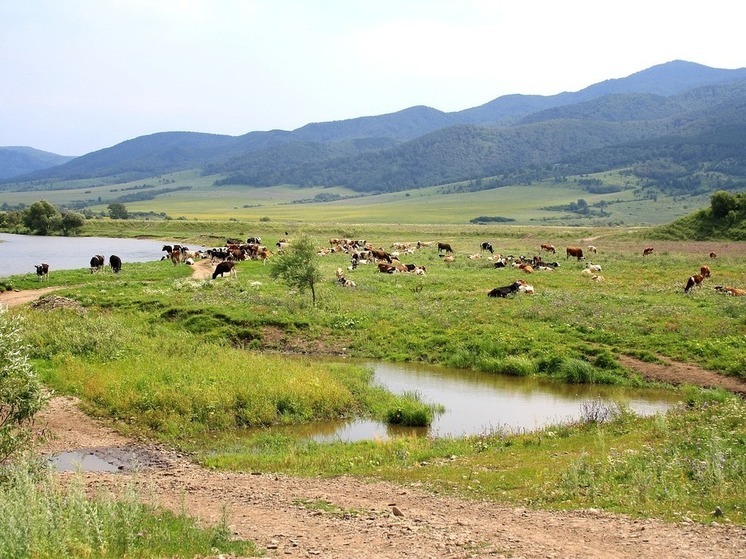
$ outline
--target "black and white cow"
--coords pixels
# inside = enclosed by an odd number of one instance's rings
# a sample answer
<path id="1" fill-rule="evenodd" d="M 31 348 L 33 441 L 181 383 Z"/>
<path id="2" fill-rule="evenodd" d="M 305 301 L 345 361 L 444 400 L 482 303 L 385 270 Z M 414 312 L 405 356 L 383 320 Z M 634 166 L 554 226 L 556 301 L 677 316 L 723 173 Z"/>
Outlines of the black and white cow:
<path id="1" fill-rule="evenodd" d="M 35 265 L 37 275 L 40 281 L 48 280 L 49 274 L 49 266 L 46 262 L 39 265 Z"/>
<path id="2" fill-rule="evenodd" d="M 96 255 L 90 259 L 90 269 L 92 274 L 98 271 L 103 271 L 105 263 L 105 259 L 103 255 Z"/>

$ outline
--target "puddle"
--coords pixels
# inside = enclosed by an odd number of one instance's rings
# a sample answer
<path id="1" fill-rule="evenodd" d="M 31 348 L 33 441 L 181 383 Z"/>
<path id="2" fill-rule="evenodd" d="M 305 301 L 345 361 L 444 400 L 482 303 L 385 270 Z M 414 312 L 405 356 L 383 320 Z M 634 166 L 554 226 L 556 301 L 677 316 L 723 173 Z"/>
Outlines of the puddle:
<path id="1" fill-rule="evenodd" d="M 56 466 L 57 470 L 61 472 L 75 471 L 92 472 L 117 472 L 124 468 L 115 465 L 89 452 L 65 452 L 55 456 L 50 459 L 50 463 Z"/>
<path id="2" fill-rule="evenodd" d="M 171 464 L 171 460 L 166 453 L 152 449 L 130 446 L 122 447 L 102 447 L 73 450 L 57 454 L 49 457 L 49 463 L 60 472 L 80 471 L 85 472 L 131 472 L 151 468 L 168 468 Z"/>

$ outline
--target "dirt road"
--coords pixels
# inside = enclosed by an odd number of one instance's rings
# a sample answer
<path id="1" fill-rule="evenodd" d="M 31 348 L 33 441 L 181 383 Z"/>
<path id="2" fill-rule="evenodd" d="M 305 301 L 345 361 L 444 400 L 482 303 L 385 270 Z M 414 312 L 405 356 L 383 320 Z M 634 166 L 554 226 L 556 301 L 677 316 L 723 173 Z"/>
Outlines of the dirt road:
<path id="1" fill-rule="evenodd" d="M 185 457 L 129 440 L 79 411 L 74 398 L 56 397 L 36 421 L 56 436 L 43 450 L 49 453 L 85 449 L 122 468 L 118 473 L 83 473 L 89 485 L 107 488 L 121 487 L 137 468 L 136 478 L 146 495 L 155 495 L 157 503 L 213 523 L 219 520 L 225 507 L 231 529 L 240 537 L 253 540 L 269 557 L 380 558 L 460 558 L 475 557 L 543 559 L 550 558 L 640 559 L 681 558 L 737 559 L 746 557 L 746 530 L 724 524 L 707 526 L 691 523 L 668 524 L 652 520 L 637 520 L 593 510 L 570 512 L 544 512 L 433 495 L 418 488 L 379 482 L 369 482 L 350 477 L 320 478 L 294 478 L 266 473 L 224 473 L 204 469 L 189 462 Z M 314 503 L 329 503 L 336 512 L 322 512 Z"/>

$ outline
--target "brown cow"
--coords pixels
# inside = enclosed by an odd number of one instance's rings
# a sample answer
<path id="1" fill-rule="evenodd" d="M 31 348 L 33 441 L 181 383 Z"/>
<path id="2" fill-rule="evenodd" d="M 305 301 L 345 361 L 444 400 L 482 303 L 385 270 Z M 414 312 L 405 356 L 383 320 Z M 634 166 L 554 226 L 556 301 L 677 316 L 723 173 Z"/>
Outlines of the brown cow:
<path id="1" fill-rule="evenodd" d="M 570 257 L 570 256 L 575 257 L 576 257 L 579 262 L 584 257 L 582 248 L 580 247 L 567 247 L 566 250 L 566 259 Z"/>
<path id="2" fill-rule="evenodd" d="M 645 247 L 643 251 L 643 256 L 645 256 L 649 255 L 653 253 L 654 249 L 653 247 Z"/>
<path id="3" fill-rule="evenodd" d="M 441 251 L 445 251 L 447 253 L 451 253 L 454 251 L 449 243 L 438 242 L 437 245 L 437 250 L 439 254 Z"/>
<path id="4" fill-rule="evenodd" d="M 683 292 L 687 293 L 695 286 L 699 286 L 701 289 L 701 284 L 704 278 L 699 274 L 695 274 L 689 278 Z"/>
<path id="5" fill-rule="evenodd" d="M 552 254 L 556 253 L 556 250 L 553 244 L 541 244 L 539 249 L 549 252 L 554 253 Z"/>
<path id="6" fill-rule="evenodd" d="M 746 296 L 746 290 L 738 288 L 733 287 L 721 286 L 715 286 L 714 289 L 721 292 L 725 293 L 726 295 L 737 296 Z"/>
<path id="7" fill-rule="evenodd" d="M 711 259 L 715 259 L 717 256 L 716 252 L 712 251 L 711 251 L 709 256 L 710 256 Z"/>
<path id="8" fill-rule="evenodd" d="M 700 275 L 704 278 L 710 278 L 711 276 L 711 271 L 709 267 L 705 265 L 700 267 Z"/>

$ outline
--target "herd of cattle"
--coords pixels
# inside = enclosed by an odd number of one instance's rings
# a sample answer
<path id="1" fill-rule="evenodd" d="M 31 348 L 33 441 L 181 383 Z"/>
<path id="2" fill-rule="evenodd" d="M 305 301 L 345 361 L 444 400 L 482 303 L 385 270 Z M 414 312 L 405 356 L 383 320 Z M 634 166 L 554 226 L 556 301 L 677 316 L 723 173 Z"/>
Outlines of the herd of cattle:
<path id="1" fill-rule="evenodd" d="M 388 274 L 409 273 L 416 275 L 425 275 L 428 269 L 423 265 L 402 263 L 402 258 L 422 249 L 436 247 L 438 256 L 446 263 L 454 262 L 455 256 L 451 243 L 439 242 L 398 242 L 391 245 L 391 251 L 378 248 L 364 240 L 333 238 L 329 240 L 329 248 L 319 248 L 316 254 L 321 255 L 343 252 L 350 257 L 349 271 L 355 271 L 359 266 L 372 263 L 376 265 L 379 272 Z M 162 251 L 166 253 L 161 260 L 170 260 L 175 266 L 179 264 L 193 264 L 198 260 L 209 258 L 216 265 L 211 277 L 236 276 L 236 262 L 246 260 L 261 260 L 264 265 L 273 253 L 262 242 L 260 237 L 249 237 L 245 242 L 235 239 L 227 239 L 225 246 L 193 251 L 182 245 L 164 245 Z M 536 271 L 557 269 L 562 263 L 555 261 L 544 261 L 542 256 L 528 257 L 496 254 L 492 243 L 484 241 L 479 246 L 480 252 L 467 256 L 473 260 L 480 259 L 485 251 L 491 253 L 488 257 L 495 268 L 513 267 L 529 274 Z M 534 287 L 519 279 L 509 285 L 495 288 L 487 293 L 488 297 L 506 298 L 517 293 L 534 294 Z M 700 270 L 688 278 L 684 287 L 684 293 L 690 293 L 694 287 L 701 287 L 704 280 L 712 276 L 710 266 L 701 266 Z M 597 248 L 591 244 L 586 247 L 568 246 L 565 250 L 566 259 L 584 260 L 587 254 L 597 254 Z M 588 261 L 582 272 L 598 282 L 603 281 L 602 266 Z M 105 270 L 105 256 L 96 254 L 90 261 L 91 274 Z M 717 285 L 714 289 L 727 295 L 738 296 L 746 295 L 746 290 L 734 287 Z M 110 255 L 109 266 L 113 274 L 122 271 L 122 259 L 116 255 Z M 35 266 L 39 280 L 49 280 L 49 264 L 43 263 Z M 345 277 L 344 269 L 337 268 L 337 280 L 341 286 L 356 287 L 355 283 Z M 282 238 L 274 246 L 280 255 L 290 246 L 290 239 Z M 553 244 L 543 243 L 540 247 L 540 253 L 556 254 L 557 250 Z M 654 248 L 646 245 L 641 253 L 643 257 L 653 254 Z M 709 256 L 714 260 L 718 255 L 712 251 Z"/>

